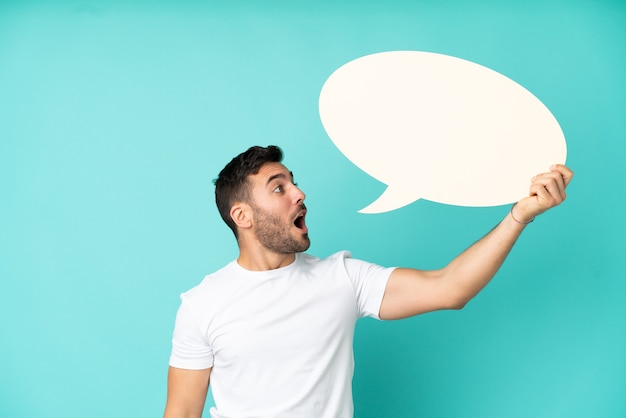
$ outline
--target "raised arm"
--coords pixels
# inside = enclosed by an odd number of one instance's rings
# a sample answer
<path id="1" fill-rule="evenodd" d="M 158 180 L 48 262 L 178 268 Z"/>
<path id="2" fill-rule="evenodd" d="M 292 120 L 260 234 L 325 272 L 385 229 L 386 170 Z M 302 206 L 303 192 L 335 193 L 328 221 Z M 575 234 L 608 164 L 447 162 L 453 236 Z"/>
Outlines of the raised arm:
<path id="1" fill-rule="evenodd" d="M 164 416 L 164 418 L 201 418 L 205 402 L 209 384 L 211 369 L 195 370 L 189 370 L 176 368 L 169 366 L 168 379 L 167 401 Z"/>
<path id="2" fill-rule="evenodd" d="M 551 167 L 549 172 L 540 174 L 532 179 L 529 196 L 519 201 L 497 227 L 458 256 L 443 269 L 430 271 L 401 268 L 394 270 L 389 279 L 380 310 L 380 318 L 385 319 L 400 319 L 431 311 L 445 309 L 460 309 L 480 291 L 495 275 L 526 225 L 540 214 L 564 201 L 566 196 L 565 190 L 574 174 L 564 165 L 556 165 Z"/>

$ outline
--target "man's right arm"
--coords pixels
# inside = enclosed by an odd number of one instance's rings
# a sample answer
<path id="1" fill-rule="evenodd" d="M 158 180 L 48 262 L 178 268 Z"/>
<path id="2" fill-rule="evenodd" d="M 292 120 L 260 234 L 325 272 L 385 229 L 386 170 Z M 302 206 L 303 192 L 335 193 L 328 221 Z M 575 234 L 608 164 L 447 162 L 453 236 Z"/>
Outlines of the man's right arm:
<path id="1" fill-rule="evenodd" d="M 190 370 L 177 368 L 169 366 L 168 378 L 167 401 L 164 416 L 164 418 L 201 418 L 209 385 L 211 368 L 199 370 Z"/>

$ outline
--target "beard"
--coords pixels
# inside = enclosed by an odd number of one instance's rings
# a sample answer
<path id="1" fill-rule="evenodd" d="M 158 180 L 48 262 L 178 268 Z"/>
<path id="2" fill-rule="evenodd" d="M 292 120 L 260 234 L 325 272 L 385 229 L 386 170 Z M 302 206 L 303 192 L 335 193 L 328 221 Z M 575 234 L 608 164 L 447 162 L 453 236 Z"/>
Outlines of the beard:
<path id="1" fill-rule="evenodd" d="M 310 240 L 307 234 L 302 234 L 299 239 L 291 234 L 291 228 L 295 225 L 291 224 L 287 224 L 277 216 L 269 212 L 263 210 L 253 205 L 252 207 L 256 224 L 256 236 L 260 243 L 267 249 L 279 254 L 291 254 L 306 251 L 310 245 Z"/>

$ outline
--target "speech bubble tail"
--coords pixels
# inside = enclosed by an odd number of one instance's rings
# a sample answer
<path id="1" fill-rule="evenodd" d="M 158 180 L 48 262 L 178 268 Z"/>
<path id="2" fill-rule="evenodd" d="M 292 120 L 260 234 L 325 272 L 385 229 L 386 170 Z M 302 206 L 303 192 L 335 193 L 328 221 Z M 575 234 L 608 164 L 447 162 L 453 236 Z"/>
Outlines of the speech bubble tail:
<path id="1" fill-rule="evenodd" d="M 370 214 L 382 213 L 394 210 L 410 204 L 419 199 L 419 197 L 409 197 L 408 200 L 406 190 L 402 191 L 396 188 L 388 187 L 376 200 L 366 207 L 358 211 L 359 213 Z"/>

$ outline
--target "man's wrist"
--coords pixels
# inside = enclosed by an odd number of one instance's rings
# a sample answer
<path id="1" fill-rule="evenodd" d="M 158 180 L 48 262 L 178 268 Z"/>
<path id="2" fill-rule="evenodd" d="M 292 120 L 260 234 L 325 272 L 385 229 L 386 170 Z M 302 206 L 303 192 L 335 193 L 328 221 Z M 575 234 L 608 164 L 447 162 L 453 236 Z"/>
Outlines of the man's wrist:
<path id="1" fill-rule="evenodd" d="M 519 215 L 519 213 L 516 215 L 514 212 L 515 207 L 516 209 L 517 203 L 516 203 L 511 206 L 510 213 L 511 218 L 517 223 L 523 225 L 527 225 L 531 223 L 535 220 L 535 216 L 532 216 L 529 220 Z"/>

